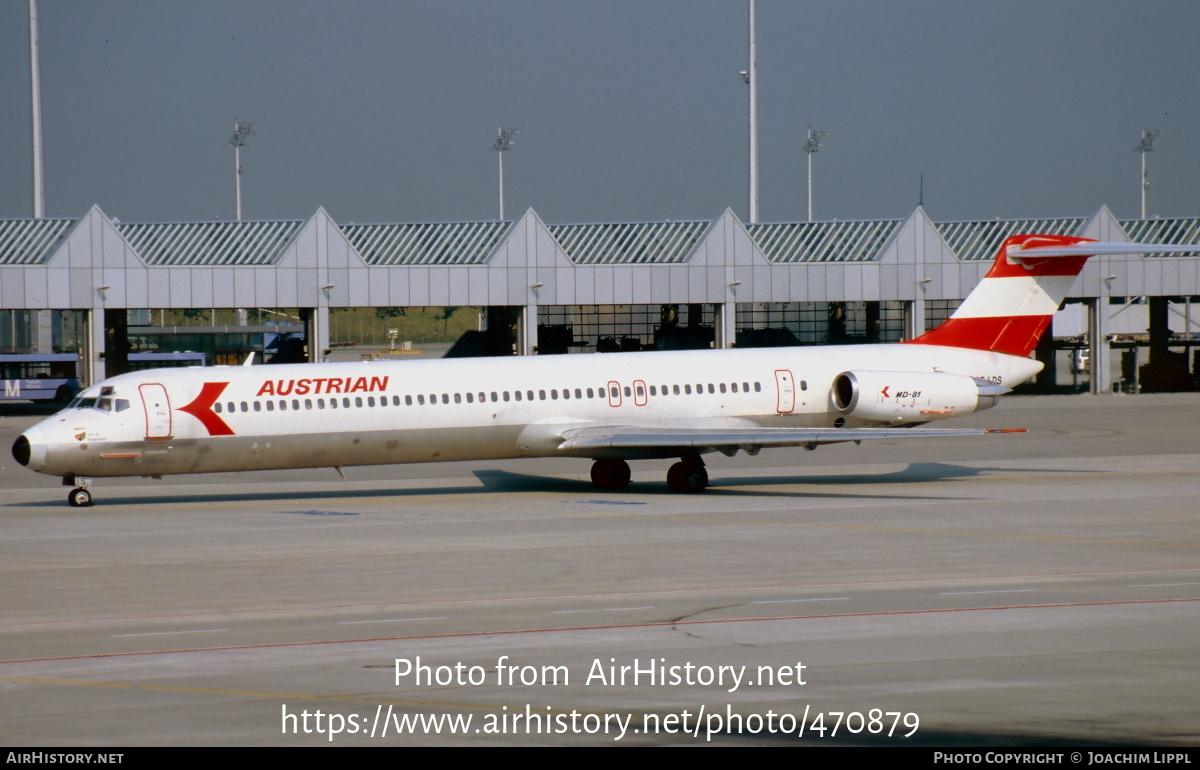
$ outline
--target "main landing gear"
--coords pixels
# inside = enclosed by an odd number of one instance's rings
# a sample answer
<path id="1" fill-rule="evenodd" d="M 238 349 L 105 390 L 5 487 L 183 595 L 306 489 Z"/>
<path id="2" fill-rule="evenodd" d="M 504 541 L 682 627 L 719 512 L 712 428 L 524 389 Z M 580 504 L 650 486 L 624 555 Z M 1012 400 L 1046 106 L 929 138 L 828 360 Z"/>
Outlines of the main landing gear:
<path id="1" fill-rule="evenodd" d="M 629 466 L 624 460 L 611 458 L 603 458 L 594 461 L 591 471 L 592 484 L 598 489 L 612 491 L 621 491 L 627 487 L 631 477 L 631 472 Z"/>
<path id="2" fill-rule="evenodd" d="M 689 494 L 703 492 L 708 484 L 708 475 L 703 462 L 698 456 L 694 458 L 685 458 L 671 466 L 667 475 L 667 483 L 671 492 Z"/>
<path id="3" fill-rule="evenodd" d="M 670 490 L 676 493 L 691 494 L 704 491 L 708 485 L 708 475 L 702 460 L 699 456 L 684 458 L 670 467 L 667 476 L 667 484 Z M 592 482 L 597 489 L 612 491 L 623 491 L 629 484 L 631 473 L 627 462 L 621 459 L 603 458 L 594 461 L 591 471 Z"/>
<path id="4" fill-rule="evenodd" d="M 70 492 L 67 499 L 69 504 L 73 507 L 89 507 L 94 504 L 90 488 L 91 479 L 86 477 L 63 476 L 63 485 L 79 485 Z"/>

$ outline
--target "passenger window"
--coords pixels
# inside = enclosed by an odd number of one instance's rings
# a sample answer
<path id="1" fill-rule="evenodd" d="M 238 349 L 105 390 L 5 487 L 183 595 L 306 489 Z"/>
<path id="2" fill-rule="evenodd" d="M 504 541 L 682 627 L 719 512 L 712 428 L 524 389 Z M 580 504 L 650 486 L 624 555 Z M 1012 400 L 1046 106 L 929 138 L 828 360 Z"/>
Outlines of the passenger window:
<path id="1" fill-rule="evenodd" d="M 350 408 L 351 404 L 350 405 L 350 400 L 347 396 L 342 399 L 342 404 L 344 408 Z M 361 397 L 359 400 L 361 406 Z"/>
<path id="2" fill-rule="evenodd" d="M 650 395 L 652 396 L 656 396 L 657 394 L 657 390 L 655 385 L 651 385 L 650 388 Z"/>
<path id="3" fill-rule="evenodd" d="M 266 405 L 267 411 L 274 411 L 274 402 L 267 400 Z"/>
<path id="4" fill-rule="evenodd" d="M 743 382 L 743 392 L 747 392 L 746 393 L 750 392 L 750 388 L 749 383 L 745 382 Z"/>
<path id="5" fill-rule="evenodd" d="M 231 413 L 236 412 L 236 404 L 233 402 L 227 402 L 227 411 Z"/>
<path id="6" fill-rule="evenodd" d="M 490 398 L 493 403 L 498 401 L 498 396 L 497 392 L 494 391 L 490 393 Z"/>
<path id="7" fill-rule="evenodd" d="M 478 400 L 481 404 L 482 403 L 486 402 L 486 395 L 483 391 L 478 394 Z"/>
<path id="8" fill-rule="evenodd" d="M 404 401 L 405 405 L 410 407 L 413 403 L 413 397 L 410 395 L 406 395 Z"/>
<path id="9" fill-rule="evenodd" d="M 708 391 L 708 393 L 712 394 L 716 392 L 715 391 L 714 384 L 710 383 L 707 385 Z"/>
<path id="10" fill-rule="evenodd" d="M 518 390 L 514 392 L 514 396 L 516 401 L 518 401 L 518 402 L 522 400 L 522 392 Z"/>
<path id="11" fill-rule="evenodd" d="M 455 393 L 454 396 L 454 403 L 458 404 L 462 403 L 462 395 L 459 393 Z"/>
<path id="12" fill-rule="evenodd" d="M 362 397 L 357 397 L 354 399 L 354 403 L 355 407 L 361 408 L 363 405 L 363 401 Z"/>
<path id="13" fill-rule="evenodd" d="M 510 395 L 509 391 L 503 391 L 502 395 L 503 397 L 503 401 L 505 402 L 509 402 L 510 400 Z"/>
<path id="14" fill-rule="evenodd" d="M 623 389 L 625 397 L 631 397 L 632 394 L 630 386 L 623 386 Z"/>
<path id="15" fill-rule="evenodd" d="M 575 398 L 577 399 L 581 399 L 582 397 L 582 392 L 580 388 L 576 388 L 574 392 L 575 394 Z"/>
<path id="16" fill-rule="evenodd" d="M 300 403 L 299 399 L 293 399 L 292 402 L 292 409 L 295 410 L 299 410 L 300 408 Z"/>
<path id="17" fill-rule="evenodd" d="M 449 402 L 449 395 L 444 393 L 442 395 L 442 403 L 444 404 L 448 404 Z"/>
<path id="18" fill-rule="evenodd" d="M 527 400 L 531 401 L 534 400 L 534 394 L 533 390 L 528 390 L 527 392 L 526 390 Z"/>
<path id="19" fill-rule="evenodd" d="M 305 399 L 304 403 L 304 407 L 306 410 L 310 410 L 313 408 L 313 404 L 311 399 Z"/>
<path id="20" fill-rule="evenodd" d="M 563 399 L 570 399 L 571 397 L 570 389 L 566 388 L 564 388 L 562 392 L 562 395 Z"/>
<path id="21" fill-rule="evenodd" d="M 551 395 L 551 399 L 553 400 L 557 400 L 558 398 L 558 393 L 557 389 L 551 389 L 550 393 Z"/>
<path id="22" fill-rule="evenodd" d="M 738 391 L 738 384 L 735 382 L 731 384 L 731 388 L 733 393 L 737 393 Z"/>
<path id="23" fill-rule="evenodd" d="M 468 392 L 466 395 L 466 399 L 468 403 L 472 403 L 474 402 L 474 398 L 473 394 Z"/>
<path id="24" fill-rule="evenodd" d="M 249 408 L 247 402 L 241 402 L 241 411 L 244 412 L 248 412 Z"/>
<path id="25" fill-rule="evenodd" d="M 326 408 L 325 401 L 324 399 L 318 399 L 317 401 L 317 405 L 318 409 L 322 409 L 322 410 Z"/>
<path id="26" fill-rule="evenodd" d="M 636 385 L 636 394 L 639 399 L 645 397 L 645 393 L 644 386 L 639 384 L 640 385 Z"/>
<path id="27" fill-rule="evenodd" d="M 214 404 L 214 409 L 215 413 L 219 414 L 222 413 L 222 405 L 218 402 Z"/>
<path id="28" fill-rule="evenodd" d="M 587 397 L 589 399 L 594 397 L 594 393 L 593 388 L 588 387 L 586 391 Z"/>
<path id="29" fill-rule="evenodd" d="M 672 391 L 673 395 L 679 395 L 680 393 L 680 386 L 677 384 L 672 386 Z"/>
<path id="30" fill-rule="evenodd" d="M 806 380 L 801 380 L 800 382 L 801 390 L 806 392 L 807 388 L 807 384 Z"/>
<path id="31" fill-rule="evenodd" d="M 369 407 L 373 407 L 375 405 L 375 401 L 373 396 L 369 396 L 367 399 L 367 404 Z"/>
<path id="32" fill-rule="evenodd" d="M 691 385 L 689 384 L 685 384 L 684 387 L 684 393 L 688 395 L 692 394 Z"/>
<path id="33" fill-rule="evenodd" d="M 417 397 L 417 401 L 418 405 L 424 405 L 425 403 L 425 398 L 423 394 L 418 394 Z"/>
<path id="34" fill-rule="evenodd" d="M 761 383 L 759 382 L 755 382 L 754 384 L 754 388 L 755 392 L 761 392 Z"/>
<path id="35" fill-rule="evenodd" d="M 261 411 L 261 403 L 257 401 L 253 402 L 253 408 L 255 412 L 257 412 Z"/>

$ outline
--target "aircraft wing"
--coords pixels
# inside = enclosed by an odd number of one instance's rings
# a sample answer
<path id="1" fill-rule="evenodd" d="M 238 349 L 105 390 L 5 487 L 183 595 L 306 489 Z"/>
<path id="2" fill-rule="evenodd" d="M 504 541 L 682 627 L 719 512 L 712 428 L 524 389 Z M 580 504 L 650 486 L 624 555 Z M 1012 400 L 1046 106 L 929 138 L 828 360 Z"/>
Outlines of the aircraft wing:
<path id="1" fill-rule="evenodd" d="M 624 426 L 589 426 L 563 431 L 559 450 L 572 450 L 602 448 L 625 449 L 670 447 L 688 447 L 700 449 L 743 449 L 752 453 L 764 447 L 812 446 L 853 441 L 928 438 L 942 438 L 981 435 L 992 431 L 980 429 L 858 428 L 711 428 Z"/>

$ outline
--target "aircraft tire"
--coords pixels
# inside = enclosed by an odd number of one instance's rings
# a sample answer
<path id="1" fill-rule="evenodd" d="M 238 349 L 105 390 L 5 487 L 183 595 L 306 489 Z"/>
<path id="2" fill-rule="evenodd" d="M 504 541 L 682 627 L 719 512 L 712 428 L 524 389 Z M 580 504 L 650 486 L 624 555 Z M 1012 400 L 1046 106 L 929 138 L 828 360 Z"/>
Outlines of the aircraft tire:
<path id="1" fill-rule="evenodd" d="M 693 494 L 703 492 L 708 486 L 708 474 L 703 465 L 694 462 L 682 461 L 672 465 L 668 471 L 667 478 L 668 487 L 672 492 L 684 494 Z"/>
<path id="2" fill-rule="evenodd" d="M 599 489 L 613 491 L 622 491 L 628 486 L 631 476 L 630 468 L 624 460 L 611 458 L 603 458 L 595 461 L 591 469 L 591 477 L 594 486 Z"/>
<path id="3" fill-rule="evenodd" d="M 73 507 L 89 507 L 93 505 L 93 501 L 92 496 L 89 490 L 82 488 L 76 488 L 71 491 L 68 496 L 68 502 Z"/>

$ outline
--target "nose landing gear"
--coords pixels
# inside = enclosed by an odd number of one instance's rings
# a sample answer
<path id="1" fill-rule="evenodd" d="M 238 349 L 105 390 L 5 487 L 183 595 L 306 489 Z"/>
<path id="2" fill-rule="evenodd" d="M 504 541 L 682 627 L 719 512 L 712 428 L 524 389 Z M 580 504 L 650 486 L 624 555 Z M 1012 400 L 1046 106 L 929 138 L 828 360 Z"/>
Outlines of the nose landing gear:
<path id="1" fill-rule="evenodd" d="M 77 485 L 69 494 L 67 499 L 69 504 L 73 507 L 89 507 L 94 504 L 90 488 L 91 479 L 87 477 L 78 477 L 73 475 L 63 476 L 63 484 L 68 486 Z"/>

